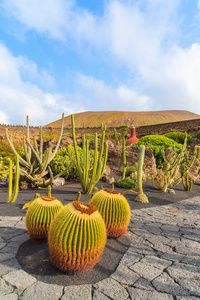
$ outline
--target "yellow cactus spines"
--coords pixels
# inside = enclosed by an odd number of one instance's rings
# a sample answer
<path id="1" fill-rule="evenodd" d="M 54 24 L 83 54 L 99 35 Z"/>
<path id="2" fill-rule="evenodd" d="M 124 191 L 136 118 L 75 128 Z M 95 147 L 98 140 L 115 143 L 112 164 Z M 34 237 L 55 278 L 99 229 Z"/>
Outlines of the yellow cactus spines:
<path id="1" fill-rule="evenodd" d="M 130 220 L 131 212 L 130 207 L 126 199 L 120 192 L 113 190 L 106 189 L 104 188 L 98 192 L 97 191 L 91 199 L 89 203 L 95 205 L 102 216 L 105 222 L 107 231 L 107 236 L 113 238 L 117 238 L 124 235 L 126 233 L 128 225 Z"/>
<path id="2" fill-rule="evenodd" d="M 48 243 L 51 263 L 62 271 L 72 274 L 88 270 L 94 266 L 98 262 L 102 255 L 106 242 L 107 237 L 105 224 L 102 217 L 95 206 L 87 203 L 77 201 L 73 201 L 65 206 L 63 208 L 57 215 L 51 224 L 48 236 Z"/>
<path id="3" fill-rule="evenodd" d="M 47 239 L 48 232 L 50 224 L 56 215 L 63 206 L 61 202 L 56 198 L 54 197 L 43 196 L 40 198 L 38 198 L 32 202 L 27 211 L 25 221 L 27 230 L 28 230 L 29 235 L 32 240 L 43 240 Z"/>

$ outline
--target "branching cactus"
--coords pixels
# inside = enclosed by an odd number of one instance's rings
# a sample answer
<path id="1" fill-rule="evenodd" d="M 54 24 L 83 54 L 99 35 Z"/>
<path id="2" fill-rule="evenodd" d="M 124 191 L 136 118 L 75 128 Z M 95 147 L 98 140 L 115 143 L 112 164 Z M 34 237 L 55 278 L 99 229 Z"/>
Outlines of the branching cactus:
<path id="1" fill-rule="evenodd" d="M 20 165 L 25 168 L 21 168 L 21 172 L 29 178 L 33 184 L 37 187 L 42 186 L 46 186 L 51 184 L 52 180 L 61 175 L 61 173 L 54 177 L 50 166 L 50 162 L 54 157 L 59 147 L 61 140 L 63 132 L 64 120 L 64 113 L 62 116 L 61 129 L 59 139 L 57 144 L 54 150 L 50 147 L 43 152 L 43 144 L 42 131 L 42 127 L 40 127 L 40 146 L 38 147 L 35 137 L 33 139 L 34 145 L 31 144 L 29 134 L 29 120 L 27 115 L 27 129 L 26 138 L 24 135 L 23 141 L 23 145 L 25 156 L 25 158 L 19 156 Z M 6 129 L 6 137 L 9 144 L 14 154 L 16 155 L 18 154 L 15 148 L 12 140 L 9 136 L 7 128 Z M 43 177 L 49 173 L 50 178 L 46 180 Z M 33 157 L 36 158 L 32 162 Z"/>
<path id="2" fill-rule="evenodd" d="M 76 158 L 77 165 L 78 169 L 79 179 L 82 187 L 83 193 L 88 194 L 90 194 L 95 185 L 100 179 L 103 175 L 105 170 L 107 160 L 108 150 L 108 146 L 106 143 L 104 151 L 104 146 L 106 126 L 101 125 L 102 132 L 100 149 L 98 152 L 98 143 L 97 132 L 95 135 L 95 146 L 93 163 L 92 165 L 90 164 L 89 153 L 89 140 L 85 139 L 85 135 L 84 134 L 82 138 L 83 150 L 83 154 L 82 158 L 79 154 L 76 140 L 75 129 L 74 115 L 72 114 L 71 116 L 73 140 Z M 103 155 L 103 151 L 104 153 L 104 158 Z"/>
<path id="3" fill-rule="evenodd" d="M 106 228 L 103 219 L 95 206 L 87 203 L 76 201 L 74 201 L 66 205 L 57 215 L 51 224 L 48 236 L 48 243 L 51 263 L 62 271 L 69 273 L 76 273 L 88 270 L 94 266 L 98 262 L 102 255 L 106 242 Z"/>
<path id="4" fill-rule="evenodd" d="M 33 201 L 29 207 L 27 211 L 25 221 L 26 227 L 30 236 L 30 238 L 34 241 L 47 239 L 47 238 L 49 227 L 54 218 L 57 214 L 63 207 L 62 203 L 56 198 L 55 197 L 47 196 L 43 196 L 38 198 L 33 199 Z"/>
<path id="5" fill-rule="evenodd" d="M 189 170 L 192 166 L 196 157 L 197 153 L 197 147 L 195 147 L 195 148 L 192 156 L 190 160 L 187 153 L 186 145 L 187 147 L 187 138 L 185 135 L 185 139 L 184 144 L 181 150 L 176 150 L 173 146 L 172 151 L 168 158 L 166 157 L 164 149 L 162 149 L 164 161 L 165 161 L 165 169 L 166 167 L 164 174 L 164 183 L 163 192 L 167 192 L 168 189 L 173 187 L 177 185 L 181 182 L 182 178 L 186 176 Z M 182 167 L 181 174 L 182 175 L 178 176 L 178 173 L 180 169 L 180 167 Z"/>
<path id="6" fill-rule="evenodd" d="M 130 220 L 131 212 L 130 207 L 126 199 L 120 192 L 113 190 L 105 189 L 105 188 L 95 193 L 93 197 L 91 198 L 90 203 L 91 204 L 95 205 L 102 216 L 105 222 L 107 231 L 107 236 L 113 238 L 117 238 L 124 235 L 126 233 L 128 225 Z"/>
<path id="7" fill-rule="evenodd" d="M 8 195 L 7 202 L 11 203 L 15 202 L 16 199 L 18 194 L 19 188 L 20 169 L 19 166 L 19 155 L 17 154 L 15 158 L 15 177 L 14 190 L 12 195 L 13 185 L 13 164 L 11 159 L 10 158 L 9 167 L 9 176 L 8 191 Z"/>
<path id="8" fill-rule="evenodd" d="M 189 191 L 193 190 L 192 189 L 193 184 L 193 180 L 192 177 L 189 178 L 188 172 L 183 178 L 182 176 L 182 182 L 184 189 L 184 190 Z"/>

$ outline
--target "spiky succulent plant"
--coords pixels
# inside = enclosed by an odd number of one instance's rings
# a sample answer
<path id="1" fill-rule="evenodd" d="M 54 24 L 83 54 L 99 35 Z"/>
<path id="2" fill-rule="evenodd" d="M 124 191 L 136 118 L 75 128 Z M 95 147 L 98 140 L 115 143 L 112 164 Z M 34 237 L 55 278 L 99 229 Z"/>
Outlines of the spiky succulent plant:
<path id="1" fill-rule="evenodd" d="M 66 205 L 57 215 L 51 224 L 48 236 L 48 243 L 51 263 L 59 269 L 70 274 L 84 271 L 93 267 L 99 260 L 103 252 L 106 242 L 106 228 L 103 219 L 95 206 L 87 203 L 76 201 L 74 201 Z"/>
<path id="2" fill-rule="evenodd" d="M 63 206 L 61 202 L 55 197 L 47 196 L 44 196 L 37 198 L 32 202 L 27 211 L 25 220 L 26 226 L 27 229 L 31 239 L 34 240 L 42 240 L 47 239 L 48 231 L 50 224 L 56 215 Z"/>
<path id="3" fill-rule="evenodd" d="M 130 219 L 131 214 L 130 207 L 126 199 L 120 192 L 114 190 L 110 190 L 105 188 L 98 192 L 97 191 L 91 199 L 89 203 L 95 205 L 102 216 L 105 222 L 107 231 L 107 235 L 108 237 L 117 238 L 124 235 L 126 233 L 127 229 Z"/>

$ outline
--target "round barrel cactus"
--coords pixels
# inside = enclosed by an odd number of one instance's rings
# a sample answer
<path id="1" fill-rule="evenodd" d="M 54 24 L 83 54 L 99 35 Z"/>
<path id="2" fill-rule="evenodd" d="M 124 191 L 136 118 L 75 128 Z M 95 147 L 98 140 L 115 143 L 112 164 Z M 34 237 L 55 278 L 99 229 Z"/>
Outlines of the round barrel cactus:
<path id="1" fill-rule="evenodd" d="M 73 201 L 72 203 L 65 205 L 57 215 L 51 224 L 48 236 L 48 243 L 51 263 L 62 271 L 72 274 L 87 270 L 93 267 L 99 260 L 103 252 L 106 242 L 107 237 L 105 224 L 102 217 L 95 206 L 90 204 L 78 201 Z"/>
<path id="2" fill-rule="evenodd" d="M 50 224 L 58 212 L 63 206 L 62 204 L 57 198 L 49 196 L 43 196 L 34 200 L 29 207 L 27 211 L 25 221 L 26 227 L 30 236 L 31 240 L 42 240 L 47 239 L 48 231 Z"/>
<path id="3" fill-rule="evenodd" d="M 117 238 L 124 235 L 126 233 L 128 225 L 130 220 L 131 212 L 130 207 L 126 199 L 120 192 L 114 190 L 110 190 L 105 188 L 95 193 L 93 197 L 91 198 L 90 203 L 91 204 L 95 205 L 102 216 L 105 222 L 107 231 L 107 236 L 113 238 Z"/>

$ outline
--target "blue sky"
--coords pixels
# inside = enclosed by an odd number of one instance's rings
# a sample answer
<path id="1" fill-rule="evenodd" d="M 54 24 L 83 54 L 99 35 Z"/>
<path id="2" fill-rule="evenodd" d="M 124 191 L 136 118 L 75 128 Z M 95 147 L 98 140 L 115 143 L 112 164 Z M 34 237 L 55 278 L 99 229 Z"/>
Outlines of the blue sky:
<path id="1" fill-rule="evenodd" d="M 200 114 L 200 0 L 128 0 L 124 1 L 48 0 L 0 0 L 0 123 L 9 124 L 25 124 L 26 115 L 29 115 L 31 125 L 44 125 L 60 118 L 63 111 L 65 115 L 86 111 L 102 111 L 106 110 L 139 111 L 176 109 L 187 110 Z"/>

